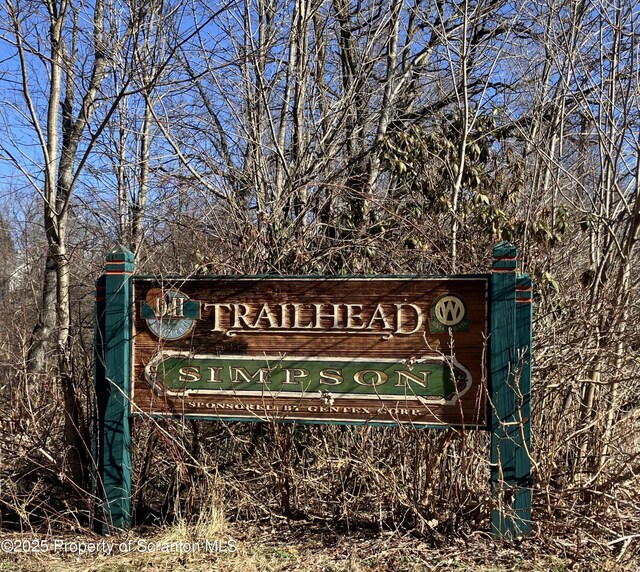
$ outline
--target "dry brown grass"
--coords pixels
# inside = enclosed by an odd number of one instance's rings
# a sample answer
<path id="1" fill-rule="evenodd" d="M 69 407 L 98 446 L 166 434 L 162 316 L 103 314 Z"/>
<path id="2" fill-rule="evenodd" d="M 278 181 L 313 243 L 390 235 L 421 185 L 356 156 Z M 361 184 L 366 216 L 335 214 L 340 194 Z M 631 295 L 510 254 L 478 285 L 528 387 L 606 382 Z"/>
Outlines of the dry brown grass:
<path id="1" fill-rule="evenodd" d="M 494 572 L 502 571 L 521 572 L 635 572 L 640 569 L 637 546 L 629 545 L 623 552 L 619 548 L 585 544 L 581 546 L 571 540 L 534 540 L 513 544 L 495 542 L 483 535 L 451 539 L 438 546 L 398 533 L 341 535 L 323 524 L 305 522 L 263 526 L 248 525 L 226 526 L 221 529 L 209 528 L 209 540 L 221 540 L 227 547 L 236 546 L 237 551 L 222 553 L 201 552 L 161 554 L 133 552 L 126 554 L 80 556 L 58 552 L 39 554 L 4 554 L 0 562 L 0 571 L 51 572 L 74 571 L 126 572 L 140 570 L 157 572 L 175 570 L 190 572 L 213 570 L 224 572 L 408 572 L 455 571 Z M 136 532 L 108 539 L 114 542 L 143 542 L 146 547 L 156 543 L 205 541 L 200 528 L 182 525 L 140 535 Z M 98 536 L 65 536 L 67 542 L 99 541 Z M 18 540 L 33 539 L 33 535 L 4 535 L 2 539 Z"/>

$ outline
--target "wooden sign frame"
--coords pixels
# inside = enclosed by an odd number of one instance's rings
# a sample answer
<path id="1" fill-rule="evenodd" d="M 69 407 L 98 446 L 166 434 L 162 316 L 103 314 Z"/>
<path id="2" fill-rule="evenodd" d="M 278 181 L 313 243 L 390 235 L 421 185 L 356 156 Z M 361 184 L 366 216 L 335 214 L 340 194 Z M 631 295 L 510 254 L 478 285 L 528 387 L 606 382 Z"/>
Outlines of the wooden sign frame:
<path id="1" fill-rule="evenodd" d="M 491 486 L 495 504 L 492 514 L 493 535 L 512 537 L 528 534 L 531 525 L 530 444 L 530 398 L 532 326 L 531 281 L 527 275 L 517 276 L 516 248 L 504 241 L 494 248 L 493 272 L 487 275 L 386 277 L 210 277 L 161 279 L 134 275 L 133 254 L 121 247 L 108 255 L 104 274 L 97 282 L 95 371 L 97 406 L 96 458 L 96 494 L 101 500 L 97 529 L 102 533 L 131 526 L 130 425 L 134 416 L 181 417 L 222 421 L 270 421 L 388 425 L 406 424 L 419 428 L 459 427 L 491 430 Z"/>
<path id="2" fill-rule="evenodd" d="M 487 348 L 489 275 L 453 277 L 247 277 L 227 276 L 184 279 L 132 278 L 134 306 L 131 396 L 131 415 L 176 416 L 194 419 L 385 425 L 409 424 L 415 427 L 457 426 L 486 428 L 487 424 L 484 356 Z"/>

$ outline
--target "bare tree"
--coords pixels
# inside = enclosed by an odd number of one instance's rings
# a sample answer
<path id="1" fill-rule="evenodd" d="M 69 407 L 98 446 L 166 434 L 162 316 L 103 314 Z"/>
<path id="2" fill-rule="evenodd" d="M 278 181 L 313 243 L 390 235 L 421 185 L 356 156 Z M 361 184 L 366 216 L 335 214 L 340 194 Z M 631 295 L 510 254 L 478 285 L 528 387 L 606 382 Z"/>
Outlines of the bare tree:
<path id="1" fill-rule="evenodd" d="M 122 48 L 133 38 L 135 22 L 112 21 L 117 6 L 99 0 L 90 7 L 65 0 L 48 2 L 41 4 L 8 0 L 4 5 L 3 22 L 5 45 L 13 48 L 15 67 L 5 81 L 14 99 L 9 101 L 16 113 L 9 120 L 21 119 L 23 129 L 30 131 L 35 145 L 24 153 L 12 133 L 14 125 L 4 125 L 10 131 L 1 144 L 5 156 L 40 196 L 43 212 L 43 226 L 47 241 L 47 249 L 39 320 L 34 330 L 28 360 L 29 369 L 36 374 L 48 374 L 52 355 L 56 357 L 56 364 L 65 402 L 65 439 L 68 445 L 68 466 L 74 483 L 80 486 L 85 481 L 88 455 L 87 424 L 83 417 L 70 362 L 74 341 L 70 330 L 71 324 L 70 308 L 71 258 L 68 249 L 70 216 L 74 194 L 84 170 L 91 161 L 92 152 L 115 108 L 130 87 L 131 78 L 126 78 L 116 91 L 106 91 L 108 74 L 116 64 Z"/>
<path id="2" fill-rule="evenodd" d="M 5 0 L 2 13 L 2 41 L 11 54 L 0 78 L 4 88 L 2 156 L 38 194 L 47 245 L 39 323 L 33 334 L 29 362 L 33 372 L 55 371 L 60 377 L 67 407 L 67 443 L 74 446 L 69 460 L 76 482 L 81 481 L 82 421 L 71 360 L 86 351 L 75 346 L 69 292 L 81 282 L 70 269 L 83 256 L 73 250 L 74 235 L 93 222 L 100 247 L 117 239 L 132 247 L 142 268 L 162 272 L 429 273 L 486 271 L 491 244 L 505 237 L 520 246 L 524 268 L 538 283 L 533 464 L 548 513 L 577 506 L 576 500 L 597 498 L 602 508 L 635 488 L 640 453 L 631 428 L 638 419 L 638 281 L 635 276 L 640 220 L 636 9 L 630 2 L 560 1 L 524 5 L 482 0 L 405 1 L 283 0 L 230 1 L 222 4 L 145 2 L 79 4 L 72 0 L 45 3 Z M 306 453 L 289 430 L 207 429 L 219 439 L 242 434 L 243 460 L 218 455 L 213 461 L 230 473 L 252 458 L 278 489 L 259 510 L 274 510 L 278 503 L 294 514 L 296 499 L 305 497 L 320 511 L 366 511 L 373 503 L 383 513 L 408 515 L 425 524 L 447 500 L 476 499 L 484 486 L 488 463 L 468 463 L 469 450 L 481 453 L 486 444 L 481 435 L 406 435 L 397 455 L 393 438 L 368 431 L 310 433 L 309 446 L 318 457 L 335 444 L 344 459 L 364 458 L 367 462 L 312 469 L 336 477 L 323 484 L 323 499 L 295 465 Z M 379 468 L 375 443 L 384 449 L 385 463 L 400 467 L 410 485 L 393 482 L 393 498 L 378 494 L 387 475 Z M 435 460 L 457 467 L 461 477 L 450 489 L 439 484 Z M 451 514 L 483 514 L 487 506 L 468 500 Z M 233 491 L 259 486 L 248 478 Z M 74 324 L 86 329 L 88 314 Z"/>

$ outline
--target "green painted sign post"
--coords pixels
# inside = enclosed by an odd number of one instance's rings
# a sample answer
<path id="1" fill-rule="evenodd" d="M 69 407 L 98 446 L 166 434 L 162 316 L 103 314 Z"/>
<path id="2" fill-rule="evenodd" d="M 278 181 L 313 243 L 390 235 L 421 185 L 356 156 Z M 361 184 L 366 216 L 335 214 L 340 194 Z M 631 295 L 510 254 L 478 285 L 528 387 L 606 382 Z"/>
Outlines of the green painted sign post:
<path id="1" fill-rule="evenodd" d="M 492 531 L 495 536 L 515 537 L 527 534 L 531 529 L 530 423 L 531 357 L 532 329 L 531 281 L 528 276 L 517 277 L 517 249 L 508 243 L 500 243 L 493 251 L 493 270 L 491 282 L 489 375 L 491 448 L 491 482 L 493 497 L 496 505 L 492 512 Z"/>
<path id="2" fill-rule="evenodd" d="M 97 325 L 95 366 L 97 410 L 98 414 L 96 443 L 97 459 L 96 492 L 102 502 L 96 520 L 96 528 L 98 532 L 105 534 L 118 529 L 127 529 L 131 522 L 131 444 L 129 399 L 131 374 L 132 306 L 131 278 L 134 268 L 134 258 L 131 252 L 120 247 L 107 256 L 104 275 L 98 280 L 96 302 Z"/>
<path id="3" fill-rule="evenodd" d="M 505 241 L 495 247 L 492 274 L 476 276 L 341 278 L 214 277 L 200 282 L 177 278 L 165 283 L 161 278 L 135 277 L 133 254 L 121 247 L 108 255 L 104 275 L 97 281 L 95 367 L 97 410 L 95 488 L 100 501 L 95 528 L 102 534 L 129 527 L 131 523 L 131 423 L 134 415 L 169 416 L 202 419 L 391 425 L 404 424 L 426 428 L 456 426 L 491 430 L 492 534 L 513 539 L 531 531 L 530 414 L 532 319 L 532 283 L 527 275 L 517 275 L 517 250 Z M 487 386 L 480 381 L 486 371 Z"/>

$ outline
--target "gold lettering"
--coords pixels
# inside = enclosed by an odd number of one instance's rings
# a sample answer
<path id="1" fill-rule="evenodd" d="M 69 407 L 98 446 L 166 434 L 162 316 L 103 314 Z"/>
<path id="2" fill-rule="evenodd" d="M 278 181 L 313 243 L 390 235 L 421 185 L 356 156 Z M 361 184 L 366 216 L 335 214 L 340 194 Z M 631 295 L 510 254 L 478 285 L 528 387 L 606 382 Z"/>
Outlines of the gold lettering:
<path id="1" fill-rule="evenodd" d="M 166 316 L 178 318 L 184 317 L 184 298 L 177 296 L 170 297 L 167 296 L 156 298 L 154 312 L 157 318 Z"/>
<path id="2" fill-rule="evenodd" d="M 322 324 L 322 318 L 328 318 L 332 320 L 332 325 L 330 326 L 333 330 L 339 328 L 339 310 L 340 304 L 331 304 L 332 311 L 328 313 L 323 313 L 323 307 L 328 306 L 325 304 L 314 303 L 313 305 L 315 308 L 315 320 L 314 329 L 323 329 Z"/>
<path id="3" fill-rule="evenodd" d="M 173 317 L 184 317 L 184 298 L 175 296 L 172 299 L 171 309 Z"/>
<path id="4" fill-rule="evenodd" d="M 165 297 L 159 298 L 161 297 L 155 299 L 155 308 L 154 312 L 156 317 L 163 317 L 167 314 L 168 306 Z"/>
<path id="5" fill-rule="evenodd" d="M 252 327 L 256 329 L 259 328 L 259 321 L 266 319 L 268 322 L 268 328 L 275 328 L 276 319 L 268 304 L 263 304 L 260 311 L 257 316 Z"/>
<path id="6" fill-rule="evenodd" d="M 402 303 L 398 304 L 395 304 L 396 308 L 396 328 L 395 333 L 409 335 L 413 334 L 419 331 L 422 326 L 423 318 L 423 314 L 421 308 L 415 304 L 409 303 Z M 404 314 L 403 310 L 406 308 L 411 308 L 415 313 L 415 325 L 413 329 L 409 330 L 404 330 Z"/>
<path id="7" fill-rule="evenodd" d="M 424 314 L 421 307 L 414 303 L 395 303 L 395 325 L 394 322 L 393 309 L 380 303 L 376 304 L 371 313 L 363 304 L 295 303 L 262 304 L 259 308 L 248 303 L 218 304 L 204 303 L 204 310 L 212 310 L 213 331 L 222 332 L 229 328 L 254 330 L 261 329 L 331 330 L 384 330 L 403 335 L 411 335 L 420 331 L 424 324 Z M 167 301 L 160 298 L 156 300 L 156 314 L 161 315 L 171 314 L 181 316 L 184 312 L 184 298 L 174 298 Z"/>
<path id="8" fill-rule="evenodd" d="M 233 323 L 233 328 L 236 329 L 242 328 L 242 323 L 248 328 L 252 328 L 252 327 L 247 320 L 249 313 L 251 309 L 247 304 L 233 304 L 233 314 L 234 318 Z"/>
<path id="9" fill-rule="evenodd" d="M 278 327 L 285 329 L 289 327 L 288 312 L 288 304 L 279 304 L 280 312 L 280 322 L 278 325 Z"/>
<path id="10" fill-rule="evenodd" d="M 312 327 L 313 321 L 305 325 L 301 325 L 300 321 L 302 316 L 302 310 L 305 304 L 297 303 L 293 303 L 292 305 L 294 309 L 294 321 L 293 328 L 302 329 L 307 329 Z"/>
<path id="11" fill-rule="evenodd" d="M 421 386 L 426 388 L 428 383 L 428 378 L 432 371 L 424 371 L 420 372 L 422 379 L 419 378 L 418 375 L 408 371 L 397 371 L 397 382 L 394 387 L 406 387 L 409 381 L 417 384 Z"/>
<path id="12" fill-rule="evenodd" d="M 367 326 L 363 323 L 362 310 L 362 304 L 345 304 L 347 311 L 347 320 L 346 329 L 363 329 Z"/>
<path id="13" fill-rule="evenodd" d="M 322 369 L 319 373 L 319 384 L 324 385 L 338 385 L 343 383 L 344 379 L 342 375 L 342 371 L 337 369 L 327 368 L 329 369 Z"/>
<path id="14" fill-rule="evenodd" d="M 179 381 L 183 383 L 187 383 L 196 382 L 200 381 L 201 377 L 200 369 L 198 367 L 190 366 L 186 366 L 179 369 Z"/>
<path id="15" fill-rule="evenodd" d="M 388 376 L 385 372 L 377 370 L 360 370 L 354 374 L 354 381 L 359 384 L 372 387 L 382 385 L 388 380 Z"/>
<path id="16" fill-rule="evenodd" d="M 388 319 L 385 311 L 382 304 L 378 304 L 375 309 L 369 322 L 366 329 L 373 329 L 373 323 L 381 320 L 383 329 L 392 329 L 392 325 Z"/>
<path id="17" fill-rule="evenodd" d="M 240 383 L 245 382 L 250 383 L 254 381 L 259 384 L 270 383 L 269 374 L 269 368 L 261 368 L 252 374 L 244 367 L 231 367 L 232 378 L 231 383 Z M 256 376 L 259 378 L 256 380 Z"/>
<path id="18" fill-rule="evenodd" d="M 294 368 L 292 369 L 284 369 L 285 375 L 285 379 L 282 384 L 299 384 L 298 379 L 303 379 L 309 376 L 310 372 L 307 368 Z"/>
<path id="19" fill-rule="evenodd" d="M 222 383 L 222 380 L 220 376 L 222 370 L 222 366 L 218 366 L 220 367 L 208 367 L 209 373 L 209 379 L 207 379 L 207 383 Z"/>
<path id="20" fill-rule="evenodd" d="M 222 309 L 232 310 L 230 304 L 224 304 L 204 303 L 204 309 L 206 310 L 213 307 L 214 326 L 213 331 L 225 331 L 222 327 L 221 322 Z"/>

